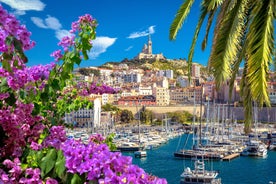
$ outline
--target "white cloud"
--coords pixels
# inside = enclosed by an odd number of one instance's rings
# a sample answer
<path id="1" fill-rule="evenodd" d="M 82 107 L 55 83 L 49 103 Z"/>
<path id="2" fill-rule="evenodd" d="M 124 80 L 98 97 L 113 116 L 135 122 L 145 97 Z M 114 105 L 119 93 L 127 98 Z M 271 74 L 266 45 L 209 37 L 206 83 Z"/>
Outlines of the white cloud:
<path id="1" fill-rule="evenodd" d="M 151 26 L 147 29 L 149 30 L 149 34 L 153 34 L 155 32 L 154 27 L 156 26 Z"/>
<path id="2" fill-rule="evenodd" d="M 72 34 L 67 30 L 62 29 L 62 26 L 57 18 L 49 16 L 45 19 L 44 20 L 38 17 L 31 17 L 32 22 L 37 26 L 41 28 L 54 30 L 56 38 L 60 40 L 65 36 L 68 36 Z M 106 52 L 106 49 L 115 43 L 115 42 L 117 38 L 112 38 L 104 36 L 100 37 L 97 37 L 96 39 L 92 41 L 93 45 L 93 47 L 90 52 L 89 55 L 90 58 L 93 59 L 97 58 L 100 54 Z"/>
<path id="3" fill-rule="evenodd" d="M 59 30 L 63 27 L 62 26 L 57 18 L 49 16 L 44 20 L 38 17 L 31 17 L 32 22 L 39 27 L 42 28 L 48 29 Z"/>
<path id="4" fill-rule="evenodd" d="M 14 10 L 16 11 L 12 12 L 14 15 L 19 15 L 17 16 L 25 15 L 27 13 L 25 11 L 19 10 Z"/>
<path id="5" fill-rule="evenodd" d="M 94 41 L 92 41 L 93 46 L 91 52 L 90 51 L 89 56 L 92 60 L 93 59 L 97 58 L 100 54 L 106 52 L 106 49 L 115 43 L 115 42 L 117 38 L 113 38 L 102 36 L 97 37 Z"/>
<path id="6" fill-rule="evenodd" d="M 37 11 L 42 11 L 46 5 L 39 0 L 0 0 L 0 2 L 4 3 L 8 5 L 12 8 L 18 11 L 22 14 L 22 11 L 34 10 Z"/>
<path id="7" fill-rule="evenodd" d="M 41 28 L 43 28 L 47 29 L 48 28 L 45 24 L 43 20 L 43 19 L 36 17 L 31 17 L 32 22 L 37 26 Z"/>
<path id="8" fill-rule="evenodd" d="M 153 34 L 155 32 L 154 27 L 156 26 L 150 26 L 147 30 L 138 32 L 134 32 L 130 34 L 127 38 L 133 39 L 136 38 L 147 36 L 150 34 Z"/>
<path id="9" fill-rule="evenodd" d="M 45 19 L 45 22 L 49 29 L 58 30 L 59 30 L 63 27 L 62 26 L 57 18 L 49 16 Z"/>
<path id="10" fill-rule="evenodd" d="M 127 51 L 128 51 L 132 49 L 133 47 L 134 46 L 129 46 L 129 47 L 124 50 Z"/>
<path id="11" fill-rule="evenodd" d="M 44 20 L 38 17 L 31 17 L 32 22 L 37 26 L 41 28 L 54 30 L 55 32 L 56 38 L 60 40 L 65 36 L 71 35 L 70 34 L 70 32 L 62 29 L 62 26 L 57 18 L 50 16 L 49 16 Z"/>
<path id="12" fill-rule="evenodd" d="M 56 38 L 60 40 L 64 37 L 66 36 L 70 36 L 72 34 L 67 30 L 56 30 L 55 34 Z"/>

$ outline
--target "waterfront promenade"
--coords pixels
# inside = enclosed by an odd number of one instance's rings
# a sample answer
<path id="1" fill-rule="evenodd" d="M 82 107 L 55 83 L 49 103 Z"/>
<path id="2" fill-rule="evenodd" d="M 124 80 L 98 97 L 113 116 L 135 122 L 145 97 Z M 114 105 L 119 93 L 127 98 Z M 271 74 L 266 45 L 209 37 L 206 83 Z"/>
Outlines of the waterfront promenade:
<path id="1" fill-rule="evenodd" d="M 202 118 L 206 118 L 207 114 L 207 105 L 203 105 L 202 107 L 198 104 L 194 107 L 194 105 L 192 104 L 182 104 L 184 105 L 163 106 L 148 106 L 145 108 L 153 112 L 156 117 L 163 118 L 165 113 L 179 111 L 186 111 L 192 114 L 194 113 L 194 108 L 197 109 L 196 110 L 196 116 L 199 117 L 200 115 L 200 109 L 201 107 L 202 109 Z M 228 105 L 224 104 L 215 104 L 217 105 L 213 108 L 210 104 L 209 110 L 209 114 L 211 114 L 215 111 L 216 112 L 218 112 L 218 108 L 220 108 L 220 119 L 222 119 L 223 113 L 221 112 L 225 111 L 225 115 L 224 116 L 229 118 L 230 119 L 232 118 L 238 120 L 244 120 L 244 111 L 243 107 L 236 107 L 230 106 L 228 110 Z M 264 107 L 262 109 L 258 110 L 258 121 L 261 122 L 275 123 L 276 125 L 276 107 L 270 107 L 272 108 Z M 143 107 L 141 106 L 118 106 L 119 108 L 124 109 L 130 110 L 133 114 L 136 114 L 138 109 L 139 110 Z"/>

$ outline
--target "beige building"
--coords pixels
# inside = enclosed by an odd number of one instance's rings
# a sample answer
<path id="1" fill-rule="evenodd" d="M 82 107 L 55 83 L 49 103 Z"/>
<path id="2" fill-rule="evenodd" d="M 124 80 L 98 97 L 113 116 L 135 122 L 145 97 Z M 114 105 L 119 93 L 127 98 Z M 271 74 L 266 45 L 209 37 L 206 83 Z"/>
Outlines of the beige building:
<path id="1" fill-rule="evenodd" d="M 170 104 L 181 104 L 190 103 L 194 103 L 194 101 L 195 99 L 195 103 L 200 103 L 201 99 L 202 90 L 200 86 L 198 87 L 192 87 L 182 88 L 171 90 L 170 91 Z"/>
<path id="2" fill-rule="evenodd" d="M 193 63 L 192 66 L 192 77 L 199 78 L 200 76 L 200 70 L 201 66 L 199 64 L 195 63 Z"/>
<path id="3" fill-rule="evenodd" d="M 156 105 L 162 106 L 166 106 L 169 105 L 170 101 L 170 97 L 169 90 L 168 88 L 156 87 L 153 90 L 153 94 L 156 98 Z"/>
<path id="4" fill-rule="evenodd" d="M 268 82 L 268 91 L 271 104 L 276 104 L 276 82 Z"/>

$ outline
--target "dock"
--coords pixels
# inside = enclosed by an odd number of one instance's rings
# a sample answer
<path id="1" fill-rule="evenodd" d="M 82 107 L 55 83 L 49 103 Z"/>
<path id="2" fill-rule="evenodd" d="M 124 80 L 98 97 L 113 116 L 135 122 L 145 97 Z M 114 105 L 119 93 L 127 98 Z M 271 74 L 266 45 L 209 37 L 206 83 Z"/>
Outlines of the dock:
<path id="1" fill-rule="evenodd" d="M 223 158 L 222 160 L 225 161 L 229 161 L 240 156 L 240 154 L 238 153 L 234 153 L 229 155 L 228 155 Z"/>

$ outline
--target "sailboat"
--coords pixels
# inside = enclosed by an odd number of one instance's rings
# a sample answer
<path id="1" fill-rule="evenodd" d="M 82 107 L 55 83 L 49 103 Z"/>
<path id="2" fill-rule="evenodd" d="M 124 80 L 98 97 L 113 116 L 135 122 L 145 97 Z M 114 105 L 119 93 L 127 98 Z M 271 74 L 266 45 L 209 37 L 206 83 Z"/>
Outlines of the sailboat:
<path id="1" fill-rule="evenodd" d="M 205 151 L 206 150 L 200 151 L 196 149 L 198 148 L 194 148 L 192 152 L 193 155 L 195 159 L 194 160 L 194 167 L 193 171 L 190 167 L 186 167 L 180 176 L 181 177 L 180 182 L 180 184 L 221 184 L 221 179 L 216 177 L 219 175 L 218 171 L 213 171 L 205 170 Z M 195 122 L 195 106 L 194 108 L 194 112 L 193 125 Z M 194 101 L 194 107 L 195 105 L 195 99 Z M 200 129 L 200 134 L 201 134 L 201 130 Z M 201 141 L 200 139 L 200 143 L 201 145 Z M 195 146 L 195 144 L 192 145 Z M 200 127 L 201 129 L 201 124 Z M 201 139 L 201 135 L 200 136 Z"/>
<path id="2" fill-rule="evenodd" d="M 196 160 L 194 163 L 194 170 L 192 170 L 188 167 L 186 167 L 181 175 L 181 177 L 180 184 L 221 184 L 221 179 L 217 177 L 219 173 L 218 171 L 211 171 L 205 170 L 205 165 L 203 160 Z"/>
<path id="3" fill-rule="evenodd" d="M 147 154 L 146 150 L 142 149 L 141 148 L 141 143 L 140 128 L 140 124 L 141 118 L 140 113 L 141 113 L 139 110 L 138 114 L 139 112 L 138 117 L 138 129 L 139 143 L 139 150 L 135 151 L 134 154 L 135 157 L 140 157 L 138 158 L 146 157 L 147 155 Z"/>
<path id="4" fill-rule="evenodd" d="M 193 122 L 193 144 L 192 149 L 182 149 L 175 152 L 174 151 L 174 156 L 178 158 L 193 159 L 195 158 L 200 159 L 204 159 L 221 160 L 224 156 L 221 152 L 212 150 L 207 147 L 202 146 L 201 119 L 200 122 L 199 128 L 198 127 L 195 127 L 195 123 L 196 105 L 195 100 L 194 98 L 194 103 Z M 186 146 L 189 136 L 189 133 L 187 137 L 186 138 L 184 147 L 185 146 Z M 199 129 L 199 133 L 198 134 L 198 129 Z M 208 139 L 207 137 L 206 140 Z"/>
<path id="5" fill-rule="evenodd" d="M 257 115 L 258 117 L 257 111 L 257 107 L 258 106 L 254 105 L 254 117 L 255 123 L 254 123 L 256 135 L 253 136 L 255 137 L 249 137 L 249 141 L 246 143 L 246 147 L 244 149 L 241 153 L 242 156 L 251 156 L 266 157 L 267 155 L 267 146 L 262 142 L 258 139 L 258 137 L 257 133 L 256 128 L 258 121 Z"/>
<path id="6" fill-rule="evenodd" d="M 246 147 L 241 153 L 242 156 L 254 156 L 263 157 L 267 156 L 267 149 L 265 144 L 258 140 L 253 140 L 251 139 L 247 142 Z"/>

